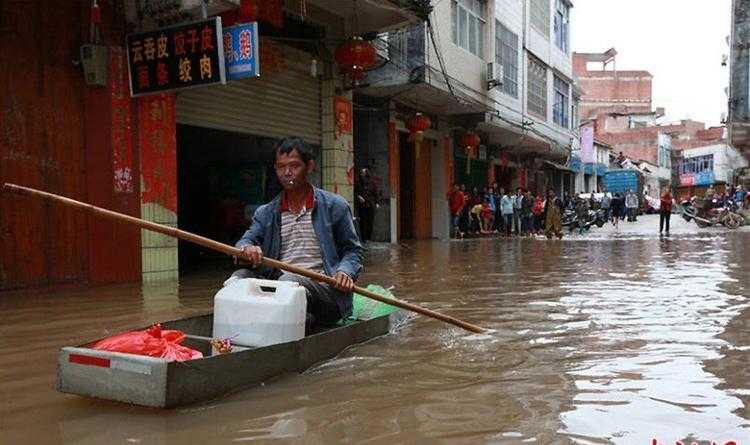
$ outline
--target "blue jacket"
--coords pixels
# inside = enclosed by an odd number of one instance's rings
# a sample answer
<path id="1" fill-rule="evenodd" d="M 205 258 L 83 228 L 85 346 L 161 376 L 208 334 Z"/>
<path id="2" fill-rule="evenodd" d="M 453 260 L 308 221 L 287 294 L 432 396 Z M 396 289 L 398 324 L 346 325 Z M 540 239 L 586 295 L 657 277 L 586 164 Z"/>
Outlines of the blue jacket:
<path id="1" fill-rule="evenodd" d="M 312 222 L 320 247 L 325 273 L 331 277 L 341 270 L 356 281 L 362 269 L 362 247 L 354 227 L 351 209 L 347 201 L 340 196 L 314 187 L 314 206 L 312 216 Z M 260 246 L 265 257 L 278 260 L 280 256 L 281 246 L 280 230 L 281 226 L 281 194 L 267 204 L 261 206 L 255 211 L 251 226 L 237 243 L 236 247 L 240 248 L 250 245 Z M 352 312 L 352 295 L 348 294 L 343 298 L 336 299 L 343 318 L 350 316 Z M 271 279 L 277 272 L 265 267 L 260 274 Z"/>

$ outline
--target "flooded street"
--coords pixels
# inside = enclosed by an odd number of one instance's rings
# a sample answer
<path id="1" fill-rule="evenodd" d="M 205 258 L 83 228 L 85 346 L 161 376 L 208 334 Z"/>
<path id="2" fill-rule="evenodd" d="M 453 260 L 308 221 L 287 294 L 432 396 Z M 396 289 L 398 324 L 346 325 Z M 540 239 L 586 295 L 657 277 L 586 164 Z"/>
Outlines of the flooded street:
<path id="1" fill-rule="evenodd" d="M 750 438 L 750 304 L 750 231 L 701 230 L 674 218 L 672 238 L 658 239 L 653 216 L 638 225 L 550 242 L 539 239 L 491 239 L 445 242 L 414 242 L 397 249 L 381 245 L 369 251 L 363 281 L 393 286 L 396 296 L 492 329 L 491 335 L 473 336 L 431 319 L 413 317 L 395 333 L 355 347 L 301 375 L 288 375 L 210 403 L 167 412 L 58 394 L 54 389 L 57 349 L 162 320 L 209 312 L 222 273 L 208 273 L 187 278 L 179 285 L 101 287 L 89 290 L 29 291 L 0 295 L 3 322 L 0 328 L 0 443 L 73 444 L 130 443 L 157 444 L 278 442 L 299 443 L 515 443 L 650 444 L 653 437 L 665 444 L 683 440 L 747 443 Z"/>

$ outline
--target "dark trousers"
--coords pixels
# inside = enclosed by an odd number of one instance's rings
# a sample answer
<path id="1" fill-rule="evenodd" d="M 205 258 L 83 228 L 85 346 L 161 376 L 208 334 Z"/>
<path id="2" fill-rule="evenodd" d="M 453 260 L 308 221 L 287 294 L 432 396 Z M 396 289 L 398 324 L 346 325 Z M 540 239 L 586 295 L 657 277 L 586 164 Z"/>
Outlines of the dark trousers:
<path id="1" fill-rule="evenodd" d="M 671 213 L 667 212 L 660 212 L 660 233 L 662 233 L 666 227 L 666 232 L 669 233 L 670 229 L 670 223 Z"/>
<path id="2" fill-rule="evenodd" d="M 502 214 L 499 208 L 499 204 L 498 203 L 498 208 L 495 213 L 494 218 L 494 230 L 496 230 L 500 232 L 504 231 L 504 219 Z"/>
<path id="3" fill-rule="evenodd" d="M 505 227 L 506 235 L 511 235 L 512 230 L 513 226 L 513 214 L 505 214 L 504 216 L 503 214 L 504 223 Z"/>
<path id="4" fill-rule="evenodd" d="M 374 215 L 374 207 L 358 207 L 358 213 L 360 220 L 361 241 L 364 243 L 370 240 L 372 236 Z"/>
<path id="5" fill-rule="evenodd" d="M 306 289 L 307 305 L 307 325 L 329 326 L 333 325 L 342 318 L 341 312 L 336 301 L 339 298 L 344 298 L 347 294 L 334 288 L 327 284 L 317 282 L 308 278 L 285 272 L 278 277 L 277 281 L 289 281 L 296 282 Z M 239 269 L 232 274 L 232 277 L 242 278 L 260 278 L 253 269 Z"/>

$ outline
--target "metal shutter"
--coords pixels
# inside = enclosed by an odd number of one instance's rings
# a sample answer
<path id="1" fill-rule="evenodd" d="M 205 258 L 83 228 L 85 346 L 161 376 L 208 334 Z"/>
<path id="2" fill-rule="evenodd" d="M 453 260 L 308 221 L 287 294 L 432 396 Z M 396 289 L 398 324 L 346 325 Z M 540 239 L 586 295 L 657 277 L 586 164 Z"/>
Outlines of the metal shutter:
<path id="1" fill-rule="evenodd" d="M 276 138 L 288 136 L 297 136 L 314 145 L 322 145 L 321 84 L 319 80 L 311 76 L 309 71 L 311 56 L 288 47 L 283 47 L 285 67 L 264 78 L 261 65 L 261 77 L 230 82 L 223 85 L 185 90 L 177 94 L 177 123 Z"/>

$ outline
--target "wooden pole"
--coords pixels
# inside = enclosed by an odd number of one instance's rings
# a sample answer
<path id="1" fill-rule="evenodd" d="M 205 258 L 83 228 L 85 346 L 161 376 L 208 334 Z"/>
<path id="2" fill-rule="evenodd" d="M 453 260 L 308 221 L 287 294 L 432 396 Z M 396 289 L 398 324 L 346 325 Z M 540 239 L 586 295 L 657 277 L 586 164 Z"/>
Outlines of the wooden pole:
<path id="1" fill-rule="evenodd" d="M 98 216 L 137 225 L 143 228 L 194 243 L 210 249 L 230 255 L 249 259 L 240 249 L 185 231 L 172 227 L 148 221 L 95 206 L 65 197 L 42 191 L 5 182 L 3 186 L 4 191 L 44 198 L 72 207 L 87 211 Z M 485 333 L 484 329 L 475 325 L 441 313 L 430 310 L 414 304 L 380 295 L 361 287 L 355 286 L 354 292 L 372 299 L 403 309 L 417 313 L 457 326 L 474 333 Z M 264 257 L 262 261 L 265 266 L 279 269 L 331 285 L 335 285 L 335 278 L 276 260 Z"/>

